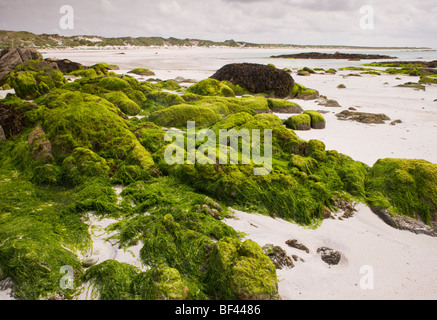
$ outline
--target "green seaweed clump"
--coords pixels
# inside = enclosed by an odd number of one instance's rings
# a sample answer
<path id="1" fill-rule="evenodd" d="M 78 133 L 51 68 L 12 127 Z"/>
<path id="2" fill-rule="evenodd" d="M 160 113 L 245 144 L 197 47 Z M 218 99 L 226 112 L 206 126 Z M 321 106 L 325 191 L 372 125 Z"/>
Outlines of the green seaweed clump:
<path id="1" fill-rule="evenodd" d="M 152 71 L 148 69 L 144 68 L 136 68 L 128 72 L 129 73 L 138 74 L 136 75 L 145 76 L 155 76 L 155 73 Z"/>
<path id="2" fill-rule="evenodd" d="M 310 130 L 311 128 L 312 120 L 310 115 L 305 113 L 306 114 L 296 115 L 292 116 L 284 122 L 284 123 L 288 129 L 289 128 L 293 130 Z"/>
<path id="3" fill-rule="evenodd" d="M 57 70 L 56 64 L 45 61 L 35 60 L 30 60 L 21 65 L 16 66 L 13 72 L 10 73 L 7 80 L 11 87 L 14 89 L 17 96 L 23 99 L 30 100 L 36 99 L 42 95 L 48 93 L 51 89 L 60 87 L 66 83 L 67 81 L 61 72 Z"/>
<path id="4" fill-rule="evenodd" d="M 216 96 L 231 97 L 235 97 L 235 93 L 233 91 L 229 86 L 222 82 L 211 78 L 208 78 L 197 83 L 188 88 L 186 92 L 197 94 L 203 96 Z"/>
<path id="5" fill-rule="evenodd" d="M 366 184 L 366 190 L 369 202 L 371 206 L 386 210 L 393 215 L 401 215 L 420 219 L 428 224 L 436 219 L 437 215 L 437 165 L 424 160 L 394 159 L 381 159 L 370 169 Z"/>
<path id="6" fill-rule="evenodd" d="M 207 107 L 190 105 L 186 104 L 180 104 L 161 110 L 155 112 L 150 115 L 149 120 L 161 126 L 181 128 L 186 127 L 188 121 L 196 121 L 196 127 L 202 128 L 212 126 L 220 120 L 220 116 L 212 109 Z"/>
<path id="7" fill-rule="evenodd" d="M 322 115 L 318 112 L 316 111 L 308 110 L 303 113 L 309 115 L 311 118 L 311 128 L 314 129 L 325 129 L 326 125 L 326 121 Z"/>
<path id="8" fill-rule="evenodd" d="M 318 98 L 319 96 L 319 92 L 313 89 L 309 89 L 300 84 L 299 84 L 295 82 L 290 94 L 291 99 L 292 98 L 306 100 L 313 100 Z"/>
<path id="9" fill-rule="evenodd" d="M 275 300 L 279 298 L 275 267 L 271 261 L 263 252 L 260 246 L 251 240 L 247 240 L 242 243 L 239 240 L 231 238 L 225 238 L 216 243 L 212 251 L 211 256 L 207 271 L 207 281 L 214 293 L 219 295 L 222 299 L 231 300 L 237 299 L 244 300 Z"/>

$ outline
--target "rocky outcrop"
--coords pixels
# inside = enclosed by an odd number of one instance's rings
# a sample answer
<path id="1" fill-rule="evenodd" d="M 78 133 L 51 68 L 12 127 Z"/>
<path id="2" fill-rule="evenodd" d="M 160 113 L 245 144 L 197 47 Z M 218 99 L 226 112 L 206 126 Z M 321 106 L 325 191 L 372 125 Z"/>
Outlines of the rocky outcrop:
<path id="1" fill-rule="evenodd" d="M 0 85 L 5 78 L 6 78 L 9 73 L 13 71 L 16 66 L 30 60 L 42 59 L 42 55 L 35 49 L 23 47 L 19 47 L 15 49 L 11 48 L 4 48 L 0 53 Z"/>
<path id="2" fill-rule="evenodd" d="M 396 59 L 396 57 L 387 56 L 385 55 L 363 54 L 349 54 L 337 52 L 333 54 L 328 53 L 310 52 L 305 52 L 307 53 L 291 54 L 275 56 L 271 56 L 271 58 L 278 58 L 301 59 L 338 59 L 357 60 L 380 59 Z"/>
<path id="3" fill-rule="evenodd" d="M 210 77 L 220 81 L 228 81 L 235 85 L 238 85 L 252 93 L 256 93 L 273 94 L 278 97 L 282 98 L 289 95 L 294 85 L 294 81 L 290 74 L 287 72 L 269 65 L 254 64 L 246 63 L 239 64 L 230 64 L 223 67 Z"/>
<path id="4" fill-rule="evenodd" d="M 433 222 L 431 226 L 426 224 L 419 219 L 415 219 L 405 216 L 397 215 L 393 216 L 385 209 L 376 206 L 372 206 L 371 210 L 382 219 L 385 223 L 394 228 L 400 230 L 408 231 L 412 232 L 416 234 L 423 234 L 434 237 L 437 237 L 437 223 Z"/>

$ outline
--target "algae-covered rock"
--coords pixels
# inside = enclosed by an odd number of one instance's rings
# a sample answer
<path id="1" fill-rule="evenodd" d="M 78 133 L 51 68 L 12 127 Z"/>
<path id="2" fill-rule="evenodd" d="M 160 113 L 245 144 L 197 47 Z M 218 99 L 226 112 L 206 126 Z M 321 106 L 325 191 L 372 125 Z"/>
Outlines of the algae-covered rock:
<path id="1" fill-rule="evenodd" d="M 295 114 L 293 113 L 299 114 L 303 112 L 304 111 L 297 103 L 291 102 L 286 100 L 269 98 L 268 101 L 269 107 L 272 111 L 272 112 L 276 113 Z"/>
<path id="2" fill-rule="evenodd" d="M 319 97 L 319 93 L 318 91 L 313 89 L 309 89 L 298 83 L 294 83 L 290 93 L 290 97 L 293 98 L 305 100 L 313 100 L 318 98 Z"/>
<path id="3" fill-rule="evenodd" d="M 167 266 L 160 266 L 140 274 L 133 280 L 132 289 L 135 295 L 141 299 L 150 300 L 183 300 L 187 298 L 189 291 L 178 270 Z"/>
<path id="4" fill-rule="evenodd" d="M 138 74 L 136 75 L 145 76 L 155 76 L 155 73 L 152 71 L 148 69 L 144 68 L 136 68 L 128 72 L 129 73 Z"/>
<path id="5" fill-rule="evenodd" d="M 215 79 L 208 78 L 197 83 L 193 85 L 188 88 L 187 92 L 197 94 L 203 96 L 216 96 L 231 97 L 235 97 L 235 94 L 231 88 L 224 83 Z"/>
<path id="6" fill-rule="evenodd" d="M 325 129 L 326 125 L 326 121 L 322 115 L 319 112 L 315 111 L 308 111 L 308 110 L 304 112 L 304 114 L 308 114 L 311 118 L 311 128 L 314 129 Z"/>
<path id="7" fill-rule="evenodd" d="M 303 114 L 299 115 L 296 115 L 292 116 L 283 123 L 289 128 L 295 130 L 301 130 L 305 131 L 307 130 L 311 130 L 311 116 L 307 114 Z"/>
<path id="8" fill-rule="evenodd" d="M 210 290 L 223 299 L 260 300 L 274 300 L 279 298 L 278 291 L 275 265 L 271 261 L 264 253 L 260 246 L 251 240 L 247 240 L 241 244 L 237 239 L 225 238 L 216 243 L 212 251 L 207 273 L 207 279 Z"/>
<path id="9" fill-rule="evenodd" d="M 13 48 L 5 47 L 0 52 L 0 86 L 2 85 L 3 81 L 9 73 L 13 71 L 16 66 L 24 63 L 29 60 L 42 60 L 42 56 L 36 49 L 23 47 Z"/>
<path id="10" fill-rule="evenodd" d="M 102 158 L 89 149 L 78 147 L 74 151 L 71 155 L 64 160 L 62 166 L 65 172 L 66 178 L 74 184 L 78 184 L 84 182 L 87 178 L 92 177 L 98 176 L 103 177 L 107 177 L 110 170 L 110 168 L 106 161 Z"/>
<path id="11" fill-rule="evenodd" d="M 294 84 L 294 81 L 290 74 L 283 70 L 267 65 L 244 63 L 238 64 L 230 64 L 223 67 L 210 77 L 222 81 L 228 81 L 235 85 L 238 85 L 252 93 L 259 93 L 268 94 L 272 93 L 276 96 L 281 98 L 289 95 L 290 91 Z"/>
<path id="12" fill-rule="evenodd" d="M 50 103 L 53 109 L 47 110 L 42 119 L 42 126 L 51 142 L 55 158 L 63 159 L 72 153 L 78 147 L 89 149 L 105 159 L 109 158 L 126 161 L 130 164 L 136 165 L 145 170 L 149 170 L 154 164 L 152 157 L 141 145 L 129 128 L 127 122 L 120 117 L 115 106 L 106 100 L 95 96 L 78 92 L 62 91 L 53 97 Z"/>
<path id="13" fill-rule="evenodd" d="M 138 114 L 141 110 L 140 106 L 129 98 L 126 94 L 120 91 L 115 91 L 103 95 L 104 98 L 118 107 L 121 111 L 127 115 L 133 116 Z"/>
<path id="14" fill-rule="evenodd" d="M 392 215 L 396 221 L 398 215 L 419 219 L 428 224 L 435 226 L 437 215 L 437 165 L 424 160 L 394 159 L 381 159 L 370 169 L 366 184 L 366 189 L 369 203 L 375 211 L 386 211 Z"/>
<path id="15" fill-rule="evenodd" d="M 13 72 L 9 76 L 9 80 L 12 88 L 14 88 L 16 94 L 21 98 L 29 100 L 35 99 L 44 94 L 48 93 L 51 89 L 60 87 L 67 82 L 62 73 L 57 68 L 56 64 L 45 61 L 35 60 L 30 60 L 20 65 L 16 66 Z"/>
<path id="16" fill-rule="evenodd" d="M 218 122 L 221 118 L 215 111 L 210 108 L 201 106 L 197 106 L 185 104 L 180 104 L 161 110 L 155 112 L 150 115 L 149 120 L 161 126 L 181 128 L 186 127 L 188 121 L 195 121 L 197 127 L 201 128 L 206 127 L 213 125 Z"/>
<path id="17" fill-rule="evenodd" d="M 115 260 L 107 260 L 97 265 L 94 265 L 86 271 L 85 278 L 88 281 L 93 284 L 93 296 L 101 300 L 128 300 L 133 298 L 130 292 L 131 283 L 140 271 L 135 267 L 125 263 L 121 263 Z"/>

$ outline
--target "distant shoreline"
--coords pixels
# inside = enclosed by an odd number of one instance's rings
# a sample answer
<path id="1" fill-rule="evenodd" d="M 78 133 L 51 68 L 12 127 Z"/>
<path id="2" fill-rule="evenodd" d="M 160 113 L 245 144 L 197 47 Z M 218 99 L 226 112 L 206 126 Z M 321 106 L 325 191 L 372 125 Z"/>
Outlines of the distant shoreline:
<path id="1" fill-rule="evenodd" d="M 380 47 L 337 45 L 308 45 L 286 44 L 261 44 L 230 40 L 219 42 L 209 40 L 168 38 L 156 37 L 122 37 L 110 38 L 98 36 L 79 35 L 67 37 L 55 34 L 42 34 L 38 35 L 30 32 L 22 31 L 12 31 L 0 30 L 0 48 L 24 46 L 42 49 L 112 49 L 153 48 L 180 47 L 195 48 L 197 47 L 208 48 L 216 48 L 221 47 L 225 48 L 276 49 L 322 49 L 327 50 L 331 49 L 354 50 L 408 50 L 433 51 L 434 49 L 426 47 Z"/>

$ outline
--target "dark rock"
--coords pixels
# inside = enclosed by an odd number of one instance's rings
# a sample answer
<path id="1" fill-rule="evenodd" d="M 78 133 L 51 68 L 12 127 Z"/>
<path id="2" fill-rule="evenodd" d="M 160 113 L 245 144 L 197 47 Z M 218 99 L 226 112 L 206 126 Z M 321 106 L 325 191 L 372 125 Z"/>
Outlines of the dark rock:
<path id="1" fill-rule="evenodd" d="M 340 89 L 344 89 L 347 87 L 343 84 L 341 84 L 336 87 Z"/>
<path id="2" fill-rule="evenodd" d="M 340 252 L 337 251 L 333 249 L 325 247 L 324 247 L 317 249 L 317 253 L 320 253 L 321 255 L 322 260 L 329 265 L 338 265 L 340 262 L 342 257 Z"/>
<path id="3" fill-rule="evenodd" d="M 0 53 L 0 86 L 3 80 L 9 75 L 9 73 L 13 71 L 16 66 L 30 60 L 42 60 L 42 55 L 35 49 L 23 47 L 19 47 L 15 49 L 7 47 L 3 49 Z"/>
<path id="4" fill-rule="evenodd" d="M 60 72 L 61 71 L 63 73 L 69 73 L 80 69 L 83 66 L 79 63 L 70 61 L 71 60 L 65 59 L 58 59 L 48 58 L 44 60 L 50 62 L 51 62 L 56 64 Z"/>
<path id="5" fill-rule="evenodd" d="M 289 246 L 303 251 L 307 251 L 305 252 L 308 253 L 310 252 L 308 248 L 297 240 L 293 239 L 295 240 L 287 240 L 286 243 Z"/>
<path id="6" fill-rule="evenodd" d="M 2 129 L 5 139 L 18 135 L 21 133 L 28 122 L 27 118 L 23 116 L 23 114 L 13 105 L 9 105 L 0 103 L 0 126 Z M 0 134 L 1 136 L 1 131 Z"/>
<path id="7" fill-rule="evenodd" d="M 400 120 L 396 120 L 392 122 L 391 121 L 390 125 L 395 126 L 393 125 L 404 123 Z"/>
<path id="8" fill-rule="evenodd" d="M 335 100 L 329 99 L 324 99 L 318 103 L 320 105 L 326 107 L 330 107 L 337 108 L 341 107 L 339 103 Z"/>
<path id="9" fill-rule="evenodd" d="M 279 58 L 302 59 L 346 59 L 351 61 L 355 61 L 373 59 L 396 59 L 396 57 L 386 56 L 388 55 L 365 54 L 349 54 L 337 52 L 333 54 L 328 53 L 310 52 L 304 52 L 306 53 L 292 54 L 283 55 L 275 56 L 270 57 L 273 58 Z"/>
<path id="10" fill-rule="evenodd" d="M 355 112 L 347 110 L 346 110 L 336 115 L 339 120 L 350 120 L 359 122 L 367 124 L 384 124 L 385 122 L 390 120 L 390 118 L 384 114 L 376 114 L 359 112 Z"/>
<path id="11" fill-rule="evenodd" d="M 276 270 L 277 269 L 283 270 L 283 267 L 293 268 L 294 266 L 293 260 L 286 254 L 285 250 L 278 246 L 275 246 L 271 244 L 267 244 L 267 245 L 263 247 L 263 249 L 264 253 L 268 256 L 275 266 Z"/>
<path id="12" fill-rule="evenodd" d="M 437 222 L 435 221 L 431 223 L 431 226 L 428 225 L 421 220 L 399 215 L 394 216 L 390 214 L 387 210 L 379 207 L 371 207 L 371 210 L 382 219 L 385 223 L 394 228 L 399 230 L 403 230 L 412 232 L 416 234 L 423 234 L 434 237 L 437 237 Z"/>
<path id="13" fill-rule="evenodd" d="M 216 72 L 211 78 L 221 81 L 228 81 L 235 85 L 239 85 L 252 93 L 261 93 L 268 94 L 272 93 L 276 96 L 281 98 L 289 96 L 294 85 L 294 81 L 290 74 L 283 70 L 275 68 L 276 67 L 266 65 L 245 63 L 240 64 L 232 64 L 226 65 Z"/>

